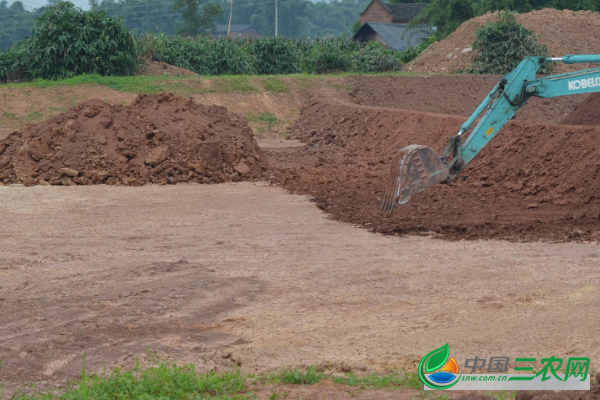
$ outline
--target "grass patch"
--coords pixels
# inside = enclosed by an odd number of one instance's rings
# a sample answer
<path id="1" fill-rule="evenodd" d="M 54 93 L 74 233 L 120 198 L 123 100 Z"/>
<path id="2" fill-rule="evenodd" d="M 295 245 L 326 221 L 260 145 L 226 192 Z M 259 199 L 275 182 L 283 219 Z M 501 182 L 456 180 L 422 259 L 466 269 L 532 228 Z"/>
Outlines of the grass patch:
<path id="1" fill-rule="evenodd" d="M 340 385 L 348 386 L 349 390 L 374 389 L 414 389 L 419 391 L 419 398 L 431 400 L 448 399 L 445 395 L 423 392 L 423 385 L 415 373 L 379 375 L 375 373 L 360 377 L 352 373 L 334 377 L 321 371 L 315 366 L 310 366 L 306 370 L 290 369 L 272 373 L 267 376 L 255 377 L 241 372 L 197 374 L 193 365 L 179 366 L 172 364 L 160 364 L 152 362 L 152 366 L 141 367 L 137 365 L 131 372 L 116 368 L 112 373 L 92 376 L 87 376 L 84 367 L 82 371 L 82 377 L 79 381 L 69 384 L 67 388 L 58 392 L 40 392 L 35 390 L 35 386 L 24 387 L 9 399 L 14 400 L 152 400 L 157 399 L 180 400 L 204 399 L 239 400 L 256 398 L 252 392 L 254 385 L 275 385 L 280 384 L 303 385 L 313 385 L 323 380 L 330 379 Z M 271 399 L 282 399 L 287 397 L 287 393 L 273 393 Z M 496 398 L 500 400 L 510 400 L 510 396 L 505 395 Z M 3 399 L 2 385 L 0 381 L 0 399 Z"/>
<path id="2" fill-rule="evenodd" d="M 178 91 L 183 94 L 208 92 L 208 90 L 197 90 L 185 84 L 185 81 L 199 82 L 205 80 L 214 80 L 219 92 L 239 92 L 244 94 L 259 91 L 260 84 L 269 92 L 286 92 L 290 90 L 289 85 L 281 80 L 279 76 L 251 76 L 247 75 L 225 76 L 205 76 L 201 78 L 158 76 L 102 76 L 94 74 L 85 75 L 59 80 L 49 80 L 37 79 L 32 82 L 7 84 L 1 86 L 9 88 L 37 88 L 42 89 L 50 87 L 90 84 L 105 86 L 118 91 L 136 93 L 145 93 L 152 94 L 167 91 Z M 393 76 L 418 75 L 418 73 L 402 72 L 393 72 L 389 73 L 342 73 L 326 75 L 294 74 L 287 77 L 294 79 L 301 90 L 323 82 L 327 77 L 343 77 L 360 75 L 373 76 Z M 2 96 L 6 98 L 8 94 L 3 91 Z M 29 97 L 30 93 L 24 92 Z"/>
<path id="3" fill-rule="evenodd" d="M 310 366 L 306 371 L 302 371 L 295 369 L 283 371 L 271 374 L 267 379 L 267 383 L 301 384 L 304 385 L 313 385 L 331 376 L 319 371 L 314 366 Z"/>
<path id="4" fill-rule="evenodd" d="M 51 400 L 60 398 L 62 400 L 135 400 L 165 399 L 174 400 L 203 399 L 245 399 L 249 397 L 243 393 L 247 390 L 247 381 L 250 376 L 240 373 L 239 371 L 219 374 L 213 372 L 202 375 L 195 372 L 193 365 L 181 366 L 162 364 L 142 371 L 137 370 L 124 372 L 118 368 L 107 377 L 87 377 L 84 370 L 81 380 L 73 387 L 69 387 L 60 397 L 50 393 L 18 394 L 12 398 L 16 400 Z"/>
<path id="5" fill-rule="evenodd" d="M 249 112 L 247 115 L 248 122 L 254 122 L 258 124 L 257 131 L 262 133 L 266 130 L 270 130 L 274 126 L 283 122 L 277 118 L 274 114 L 269 112 L 263 113 L 259 113 Z"/>
<path id="6" fill-rule="evenodd" d="M 103 76 L 93 74 L 89 75 L 82 75 L 75 77 L 57 81 L 37 79 L 32 82 L 17 84 L 10 84 L 7 86 L 16 87 L 25 87 L 44 88 L 60 86 L 74 86 L 84 84 L 93 84 L 105 86 L 118 91 L 137 93 L 158 93 L 167 91 L 164 84 L 165 80 L 180 80 L 183 78 L 172 78 L 149 76 L 118 77 L 110 76 Z"/>
<path id="7" fill-rule="evenodd" d="M 227 79 L 217 80 L 219 91 L 224 92 L 240 92 L 245 94 L 259 91 L 259 88 L 253 83 L 251 79 L 245 76 L 238 77 L 232 77 Z"/>
<path id="8" fill-rule="evenodd" d="M 25 118 L 29 121 L 35 121 L 40 120 L 43 118 L 43 114 L 39 112 L 35 111 L 30 113 Z"/>
<path id="9" fill-rule="evenodd" d="M 360 387 L 372 389 L 391 388 L 411 388 L 419 390 L 423 388 L 423 384 L 417 374 L 389 374 L 385 375 L 371 374 L 361 377 L 356 376 L 354 373 L 349 373 L 342 377 L 335 377 L 334 380 L 336 383 L 354 387 Z"/>
<path id="10" fill-rule="evenodd" d="M 6 112 L 6 111 L 2 113 L 2 117 L 4 118 L 17 119 L 17 115 L 11 112 Z"/>
<path id="11" fill-rule="evenodd" d="M 290 89 L 289 85 L 284 82 L 280 79 L 275 78 L 272 78 L 268 79 L 264 79 L 263 81 L 264 89 L 270 92 L 277 93 L 289 92 L 291 90 Z"/>

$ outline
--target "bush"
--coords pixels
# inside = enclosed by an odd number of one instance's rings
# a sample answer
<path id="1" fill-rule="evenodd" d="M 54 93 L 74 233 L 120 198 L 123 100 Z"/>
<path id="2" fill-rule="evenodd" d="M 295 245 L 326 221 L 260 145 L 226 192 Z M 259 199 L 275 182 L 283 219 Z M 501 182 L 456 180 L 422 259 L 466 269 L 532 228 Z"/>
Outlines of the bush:
<path id="1" fill-rule="evenodd" d="M 19 79 L 15 79 L 16 71 L 15 69 L 16 59 L 14 52 L 9 51 L 7 52 L 0 52 L 0 83 L 6 83 Z"/>
<path id="2" fill-rule="evenodd" d="M 300 73 L 319 74 L 337 72 L 374 72 L 399 71 L 401 66 L 399 53 L 386 49 L 378 43 L 359 44 L 342 38 L 330 39 L 300 40 L 281 38 L 267 38 L 251 39 L 243 41 L 227 39 L 197 38 L 172 38 L 161 35 L 147 35 L 144 41 L 143 49 L 149 59 L 164 62 L 191 70 L 204 75 L 271 75 Z"/>
<path id="3" fill-rule="evenodd" d="M 507 11 L 501 11 L 496 20 L 477 29 L 475 42 L 472 47 L 479 50 L 473 64 L 474 72 L 482 74 L 506 74 L 512 71 L 524 58 L 532 56 L 549 56 L 547 47 L 538 43 L 538 36 L 518 23 L 513 12 Z M 544 74 L 550 73 L 553 67 L 552 63 L 547 63 L 539 72 Z"/>
<path id="4" fill-rule="evenodd" d="M 254 57 L 256 65 L 256 72 L 261 75 L 291 74 L 300 72 L 299 61 L 299 49 L 295 41 L 282 38 L 259 38 L 249 42 L 249 51 Z"/>
<path id="5" fill-rule="evenodd" d="M 35 35 L 18 43 L 14 51 L 17 61 L 16 65 L 21 69 L 24 79 L 29 80 L 40 78 L 52 80 L 66 78 L 85 73 L 104 75 L 135 75 L 139 67 L 137 39 L 122 20 L 113 18 L 104 12 L 85 12 L 68 2 L 61 2 L 49 9 L 38 19 L 35 29 Z"/>
<path id="6" fill-rule="evenodd" d="M 340 72 L 350 71 L 352 64 L 352 51 L 356 51 L 361 47 L 358 43 L 348 41 L 343 37 L 333 39 L 317 39 L 311 43 L 304 55 L 302 63 L 303 72 L 311 74 L 318 74 Z"/>
<path id="7" fill-rule="evenodd" d="M 399 59 L 400 53 L 391 52 L 383 47 L 382 45 L 376 42 L 369 42 L 357 51 L 353 53 L 354 70 L 366 73 L 375 73 L 391 71 L 401 71 L 401 63 Z"/>
<path id="8" fill-rule="evenodd" d="M 224 39 L 216 40 L 206 37 L 196 38 L 168 37 L 164 35 L 147 35 L 144 47 L 151 59 L 182 67 L 203 75 L 252 75 L 256 73 L 253 60 L 249 53 L 238 43 L 231 39 Z"/>

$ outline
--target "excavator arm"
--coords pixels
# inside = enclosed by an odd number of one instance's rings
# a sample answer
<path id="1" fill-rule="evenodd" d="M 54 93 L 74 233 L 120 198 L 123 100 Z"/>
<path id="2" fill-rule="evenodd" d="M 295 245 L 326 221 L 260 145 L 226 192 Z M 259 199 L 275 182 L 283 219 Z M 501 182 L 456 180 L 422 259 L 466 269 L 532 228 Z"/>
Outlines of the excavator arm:
<path id="1" fill-rule="evenodd" d="M 450 184 L 497 134 L 502 128 L 527 102 L 533 96 L 550 98 L 573 94 L 600 92 L 600 68 L 591 69 L 542 78 L 536 78 L 537 71 L 547 62 L 563 62 L 567 64 L 600 62 L 600 55 L 568 55 L 561 58 L 530 57 L 525 59 L 511 72 L 501 79 L 471 116 L 462 126 L 457 135 L 453 136 L 440 157 L 428 146 L 412 145 L 399 150 L 394 160 L 387 190 L 383 198 L 382 210 L 391 212 L 397 204 L 406 204 L 412 196 L 438 183 Z M 475 127 L 470 128 L 479 119 Z"/>

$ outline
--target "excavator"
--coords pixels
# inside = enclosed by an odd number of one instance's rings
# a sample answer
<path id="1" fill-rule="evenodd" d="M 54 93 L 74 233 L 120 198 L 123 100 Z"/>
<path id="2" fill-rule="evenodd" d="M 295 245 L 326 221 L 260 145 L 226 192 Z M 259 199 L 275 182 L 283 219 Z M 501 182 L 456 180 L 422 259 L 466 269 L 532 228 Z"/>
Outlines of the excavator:
<path id="1" fill-rule="evenodd" d="M 600 63 L 600 55 L 568 55 L 558 58 L 550 58 L 535 56 L 526 58 L 511 72 L 501 79 L 466 122 L 462 125 L 457 135 L 452 136 L 440 158 L 429 146 L 413 145 L 400 149 L 393 159 L 392 169 L 381 209 L 385 211 L 392 212 L 397 204 L 406 204 L 412 196 L 438 183 L 451 184 L 466 167 L 499 132 L 502 128 L 527 102 L 533 96 L 547 98 L 576 94 L 600 92 L 600 68 L 590 69 L 540 78 L 535 75 L 544 64 L 562 62 L 566 64 L 587 63 Z M 463 139 L 479 117 L 479 122 L 470 132 L 463 144 Z"/>

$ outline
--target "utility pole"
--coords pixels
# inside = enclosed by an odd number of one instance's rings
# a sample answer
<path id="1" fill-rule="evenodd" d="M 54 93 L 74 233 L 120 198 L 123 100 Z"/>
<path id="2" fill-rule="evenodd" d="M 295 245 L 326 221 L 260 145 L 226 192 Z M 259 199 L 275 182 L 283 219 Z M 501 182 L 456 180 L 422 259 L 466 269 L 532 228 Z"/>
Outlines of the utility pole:
<path id="1" fill-rule="evenodd" d="M 275 0 L 275 37 L 278 37 L 278 0 Z"/>
<path id="2" fill-rule="evenodd" d="M 229 22 L 227 36 L 229 39 L 230 35 L 231 28 L 232 16 L 233 4 L 233 0 L 231 0 L 230 11 Z"/>

